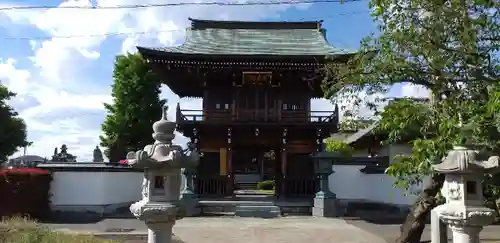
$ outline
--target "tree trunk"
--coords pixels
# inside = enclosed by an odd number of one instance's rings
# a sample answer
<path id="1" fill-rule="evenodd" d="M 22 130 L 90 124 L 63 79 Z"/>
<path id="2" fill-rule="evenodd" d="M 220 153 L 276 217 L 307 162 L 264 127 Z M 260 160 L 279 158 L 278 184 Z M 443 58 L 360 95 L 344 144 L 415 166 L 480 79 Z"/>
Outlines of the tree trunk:
<path id="1" fill-rule="evenodd" d="M 442 174 L 435 174 L 432 178 L 431 182 L 428 186 L 424 188 L 422 194 L 412 207 L 400 229 L 401 231 L 400 237 L 396 238 L 396 243 L 419 243 L 428 218 L 431 210 L 437 206 L 436 196 L 442 187 L 444 182 L 445 176 Z"/>

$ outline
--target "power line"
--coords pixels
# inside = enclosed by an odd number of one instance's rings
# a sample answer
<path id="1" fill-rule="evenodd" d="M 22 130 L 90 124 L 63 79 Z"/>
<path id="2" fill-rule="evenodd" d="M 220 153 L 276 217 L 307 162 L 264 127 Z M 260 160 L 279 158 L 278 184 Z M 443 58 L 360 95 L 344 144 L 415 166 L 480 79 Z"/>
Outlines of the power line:
<path id="1" fill-rule="evenodd" d="M 34 36 L 30 37 L 22 36 L 10 36 L 4 37 L 0 36 L 0 39 L 9 40 L 39 40 L 62 39 L 85 38 L 105 37 L 120 36 L 138 36 L 155 34 L 166 33 L 184 32 L 184 29 L 176 29 L 174 30 L 165 30 L 149 31 L 127 32 L 114 32 L 93 34 L 75 35 L 67 35 L 45 36 Z M 351 12 L 341 12 L 334 15 L 321 17 L 316 17 L 313 19 L 322 19 L 320 20 L 330 19 L 339 16 L 354 15 L 366 13 L 370 11 L 355 11 Z M 299 18 L 300 22 L 306 19 L 312 19 L 307 17 Z"/>
<path id="2" fill-rule="evenodd" d="M 116 36 L 137 36 L 164 33 L 181 32 L 185 30 L 177 29 L 175 30 L 164 30 L 152 31 L 130 32 L 114 32 L 98 34 L 76 35 L 71 35 L 49 36 L 45 36 L 23 37 L 3 37 L 5 38 L 0 37 L 0 39 L 13 40 L 39 40 L 58 39 L 62 39 L 85 38 L 105 37 Z"/>
<path id="3" fill-rule="evenodd" d="M 188 6 L 192 5 L 199 6 L 245 6 L 268 5 L 293 5 L 298 4 L 331 3 L 343 3 L 363 1 L 364 0 L 293 0 L 287 0 L 283 1 L 277 0 L 279 1 L 268 1 L 238 2 L 181 2 L 175 3 L 153 4 L 143 4 L 125 5 L 103 6 L 58 6 L 54 5 L 22 6 L 18 6 L 4 7 L 0 8 L 0 11 L 19 10 L 32 10 L 55 9 L 85 9 L 89 10 L 120 9 L 126 9 L 149 8 L 160 7 L 183 6 Z"/>

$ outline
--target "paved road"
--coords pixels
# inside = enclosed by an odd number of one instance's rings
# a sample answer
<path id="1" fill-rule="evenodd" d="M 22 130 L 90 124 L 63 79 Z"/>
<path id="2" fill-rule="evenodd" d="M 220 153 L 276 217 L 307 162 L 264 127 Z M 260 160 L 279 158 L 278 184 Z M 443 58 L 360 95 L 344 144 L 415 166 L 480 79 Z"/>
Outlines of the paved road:
<path id="1" fill-rule="evenodd" d="M 373 234 L 347 223 L 344 219 L 313 218 L 311 217 L 287 217 L 275 219 L 241 218 L 227 217 L 198 217 L 194 218 L 186 218 L 179 221 L 174 228 L 174 233 L 183 243 L 217 243 L 221 242 L 228 243 L 320 243 L 328 242 L 345 243 L 386 243 L 385 241 Z M 144 223 L 137 220 L 129 219 L 122 220 L 118 219 L 108 219 L 95 224 L 73 225 L 47 225 L 60 230 L 68 230 L 73 232 L 90 233 L 100 233 L 108 231 L 121 229 L 131 234 L 146 234 Z M 144 241 L 142 240 L 130 241 L 130 243 Z"/>

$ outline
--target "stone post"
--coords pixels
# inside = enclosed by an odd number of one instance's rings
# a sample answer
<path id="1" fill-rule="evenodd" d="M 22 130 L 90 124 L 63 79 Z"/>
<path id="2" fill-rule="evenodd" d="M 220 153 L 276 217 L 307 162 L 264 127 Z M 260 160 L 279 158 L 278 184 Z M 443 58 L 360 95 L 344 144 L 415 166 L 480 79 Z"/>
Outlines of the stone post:
<path id="1" fill-rule="evenodd" d="M 335 193 L 331 192 L 329 188 L 329 176 L 334 172 L 332 167 L 334 158 L 336 157 L 336 153 L 326 152 L 317 152 L 311 155 L 314 162 L 315 172 L 320 180 L 320 189 L 315 195 L 314 201 L 314 205 L 312 209 L 312 215 L 318 217 L 338 217 L 338 204 L 337 199 Z"/>
<path id="2" fill-rule="evenodd" d="M 181 200 L 183 207 L 184 212 L 184 216 L 188 216 L 187 217 L 200 215 L 201 211 L 199 204 L 199 199 L 198 195 L 194 191 L 194 177 L 195 167 L 188 168 L 183 168 L 182 170 L 184 182 L 184 186 L 181 195 Z"/>
<path id="3" fill-rule="evenodd" d="M 185 179 L 185 186 L 182 192 L 181 198 L 198 198 L 198 196 L 195 192 L 194 194 L 194 188 L 193 184 L 194 182 L 193 178 L 194 172 L 194 168 L 183 168 L 182 171 L 182 173 Z"/>
<path id="4" fill-rule="evenodd" d="M 441 192 L 446 199 L 446 203 L 435 208 L 441 220 L 449 226 L 453 233 L 453 243 L 479 243 L 479 234 L 483 227 L 490 224 L 494 221 L 495 211 L 484 206 L 482 186 L 482 181 L 484 173 L 491 172 L 499 169 L 499 156 L 491 157 L 485 161 L 480 160 L 479 152 L 470 146 L 455 146 L 448 154 L 441 163 L 433 166 L 434 170 L 445 175 L 445 181 Z M 440 239 L 439 231 L 431 231 L 432 239 Z M 433 229 L 437 227 L 434 224 Z"/>
<path id="5" fill-rule="evenodd" d="M 447 225 L 440 219 L 440 215 L 439 210 L 436 210 L 436 208 L 431 211 L 431 239 L 431 243 L 448 243 Z"/>
<path id="6" fill-rule="evenodd" d="M 135 152 L 128 152 L 127 157 L 128 162 L 132 167 L 144 168 L 144 177 L 142 185 L 142 200 L 131 205 L 130 210 L 135 217 L 145 222 L 148 228 L 148 243 L 170 243 L 172 240 L 172 230 L 176 220 L 182 217 L 180 197 L 181 178 L 181 168 L 192 167 L 198 163 L 199 157 L 196 151 L 186 155 L 180 145 L 172 145 L 172 140 L 174 137 L 175 123 L 167 120 L 168 106 L 163 109 L 163 118 L 153 124 L 153 137 L 156 141 L 152 144 L 148 145 L 142 150 Z"/>

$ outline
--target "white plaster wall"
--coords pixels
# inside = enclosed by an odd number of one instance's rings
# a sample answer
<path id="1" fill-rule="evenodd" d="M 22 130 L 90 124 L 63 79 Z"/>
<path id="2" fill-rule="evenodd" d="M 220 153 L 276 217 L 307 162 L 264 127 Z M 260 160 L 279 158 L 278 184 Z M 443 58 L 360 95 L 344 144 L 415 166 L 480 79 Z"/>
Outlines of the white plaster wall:
<path id="1" fill-rule="evenodd" d="M 410 205 L 414 203 L 422 187 L 422 185 L 412 187 L 409 192 L 398 188 L 393 188 L 394 178 L 385 174 L 366 174 L 359 171 L 366 166 L 356 165 L 334 165 L 332 169 L 336 172 L 329 177 L 329 183 L 331 191 L 335 193 L 339 199 L 369 201 L 399 205 Z M 391 163 L 394 163 L 393 158 L 397 155 L 406 155 L 411 153 L 411 146 L 406 144 L 400 145 L 390 145 L 383 148 L 379 151 L 379 156 L 391 156 Z M 367 156 L 367 151 L 356 151 L 355 156 Z"/>
<path id="2" fill-rule="evenodd" d="M 83 172 L 63 171 L 53 173 L 53 180 L 51 184 L 51 201 L 53 206 L 77 206 L 81 205 L 96 206 L 116 204 L 137 201 L 141 199 L 141 189 L 143 174 L 142 172 Z"/>
<path id="3" fill-rule="evenodd" d="M 333 168 L 335 173 L 329 176 L 329 183 L 331 191 L 335 193 L 339 199 L 358 200 L 362 200 L 399 205 L 411 205 L 415 201 L 416 196 L 410 193 L 406 197 L 404 190 L 393 188 L 394 178 L 385 174 L 366 174 L 359 171 L 366 166 L 348 165 L 334 165 Z M 416 187 L 410 191 L 419 193 L 420 187 Z"/>

